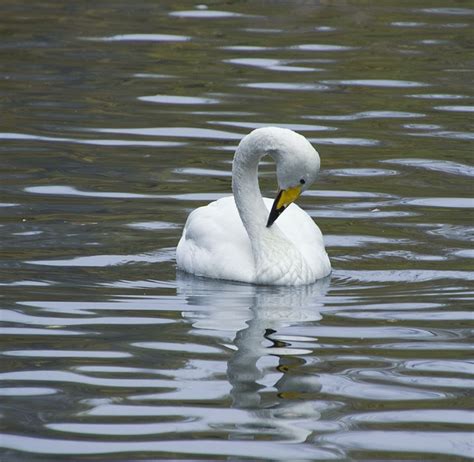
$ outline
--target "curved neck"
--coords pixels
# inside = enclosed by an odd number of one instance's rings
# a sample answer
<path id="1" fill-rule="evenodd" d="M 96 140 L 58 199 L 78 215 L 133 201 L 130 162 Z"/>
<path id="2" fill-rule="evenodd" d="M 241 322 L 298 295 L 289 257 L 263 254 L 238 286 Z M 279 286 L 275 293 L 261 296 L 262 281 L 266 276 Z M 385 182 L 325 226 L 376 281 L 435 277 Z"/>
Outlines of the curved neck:
<path id="1" fill-rule="evenodd" d="M 313 279 L 312 270 L 299 250 L 274 223 L 269 229 L 266 225 L 269 212 L 266 207 L 260 191 L 258 179 L 258 165 L 262 157 L 268 154 L 277 162 L 277 169 L 285 159 L 283 154 L 289 151 L 286 138 L 288 133 L 275 128 L 267 128 L 254 130 L 242 140 L 237 149 L 233 160 L 232 177 L 232 187 L 236 206 L 241 219 L 249 237 L 255 264 L 255 282 L 264 284 L 287 283 L 284 281 L 300 281 L 304 283 Z"/>
<path id="2" fill-rule="evenodd" d="M 268 213 L 263 201 L 258 180 L 258 165 L 260 160 L 266 153 L 264 149 L 258 149 L 258 146 L 244 142 L 239 145 L 234 157 L 232 171 L 232 188 L 236 205 L 243 223 L 251 240 L 258 238 L 265 230 L 268 217 Z"/>

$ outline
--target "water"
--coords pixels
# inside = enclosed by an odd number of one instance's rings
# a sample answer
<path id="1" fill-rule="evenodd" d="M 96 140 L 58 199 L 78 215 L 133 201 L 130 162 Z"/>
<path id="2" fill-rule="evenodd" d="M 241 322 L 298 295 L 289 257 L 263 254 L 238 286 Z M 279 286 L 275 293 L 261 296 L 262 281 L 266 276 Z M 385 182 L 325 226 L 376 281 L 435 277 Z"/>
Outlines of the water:
<path id="1" fill-rule="evenodd" d="M 471 57 L 474 10 L 467 2 L 214 2 L 207 7 L 186 1 L 47 2 L 35 5 L 7 0 L 2 3 L 2 83 L 0 232 L 2 245 L 0 275 L 4 342 L 1 366 L 3 415 L 2 461 L 246 460 L 468 460 L 473 454 L 471 389 L 474 384 L 471 339 L 473 262 L 472 65 Z M 309 137 L 322 155 L 322 172 L 316 186 L 299 201 L 323 230 L 334 270 L 331 278 L 304 288 L 265 288 L 176 275 L 174 252 L 185 218 L 192 209 L 229 193 L 231 160 L 237 141 L 253 127 L 269 124 L 291 127 Z M 262 166 L 262 189 L 271 197 L 276 190 L 272 164 Z"/>

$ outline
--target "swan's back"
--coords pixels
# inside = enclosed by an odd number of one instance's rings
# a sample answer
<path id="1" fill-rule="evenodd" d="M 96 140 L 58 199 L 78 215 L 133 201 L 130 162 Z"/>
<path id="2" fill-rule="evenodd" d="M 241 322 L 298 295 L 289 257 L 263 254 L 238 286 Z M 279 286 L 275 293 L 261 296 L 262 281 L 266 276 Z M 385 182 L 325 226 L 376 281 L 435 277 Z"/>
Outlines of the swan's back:
<path id="1" fill-rule="evenodd" d="M 252 282 L 255 278 L 255 271 L 250 241 L 236 208 L 233 196 L 229 196 L 210 203 L 205 206 L 197 208 L 189 215 L 177 248 L 176 257 L 178 268 L 196 275 L 214 278 L 240 281 L 245 282 Z"/>

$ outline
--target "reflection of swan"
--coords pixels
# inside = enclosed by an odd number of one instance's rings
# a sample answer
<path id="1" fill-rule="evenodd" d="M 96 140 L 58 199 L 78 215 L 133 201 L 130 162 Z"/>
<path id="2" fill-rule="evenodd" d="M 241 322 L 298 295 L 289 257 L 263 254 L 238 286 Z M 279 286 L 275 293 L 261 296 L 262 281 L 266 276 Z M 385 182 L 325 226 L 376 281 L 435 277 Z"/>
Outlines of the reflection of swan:
<path id="1" fill-rule="evenodd" d="M 227 197 L 195 210 L 189 216 L 177 249 L 176 257 L 178 268 L 200 276 L 260 284 L 283 285 L 295 285 L 308 284 L 328 275 L 331 269 L 320 230 L 306 213 L 292 202 L 314 182 L 320 166 L 319 155 L 304 137 L 288 129 L 268 127 L 255 130 L 243 138 L 235 154 L 233 164 L 233 197 Z M 258 163 L 264 155 L 271 155 L 276 162 L 278 183 L 280 191 L 272 206 L 271 200 L 261 197 L 258 181 Z M 287 207 L 288 211 L 279 218 L 277 226 L 272 224 Z"/>
<path id="2" fill-rule="evenodd" d="M 186 301 L 187 309 L 183 311 L 183 316 L 192 318 L 193 324 L 196 328 L 230 332 L 234 333 L 246 328 L 250 322 L 264 325 L 264 329 L 276 329 L 295 324 L 306 322 L 316 321 L 321 318 L 319 310 L 323 304 L 322 299 L 328 289 L 330 278 L 319 279 L 315 284 L 299 287 L 271 286 L 257 286 L 228 281 L 205 279 L 178 271 L 176 282 L 179 296 L 184 296 Z"/>
<path id="3" fill-rule="evenodd" d="M 276 434 L 286 441 L 305 441 L 319 418 L 319 409 L 315 408 L 312 402 L 300 398 L 310 393 L 318 393 L 321 386 L 317 376 L 300 373 L 300 366 L 305 365 L 304 356 L 312 351 L 288 347 L 285 342 L 275 339 L 280 330 L 288 326 L 318 321 L 321 317 L 320 310 L 329 282 L 328 278 L 322 279 L 311 285 L 296 288 L 292 287 L 257 286 L 221 281 L 211 281 L 180 273 L 177 278 L 179 295 L 184 296 L 187 306 L 182 315 L 191 321 L 195 329 L 205 329 L 222 340 L 231 351 L 227 366 L 227 378 L 230 384 L 233 407 L 249 410 L 249 422 L 240 422 L 237 434 L 248 433 L 249 437 L 255 433 L 255 425 L 269 433 Z M 298 426 L 302 418 L 306 428 Z"/>

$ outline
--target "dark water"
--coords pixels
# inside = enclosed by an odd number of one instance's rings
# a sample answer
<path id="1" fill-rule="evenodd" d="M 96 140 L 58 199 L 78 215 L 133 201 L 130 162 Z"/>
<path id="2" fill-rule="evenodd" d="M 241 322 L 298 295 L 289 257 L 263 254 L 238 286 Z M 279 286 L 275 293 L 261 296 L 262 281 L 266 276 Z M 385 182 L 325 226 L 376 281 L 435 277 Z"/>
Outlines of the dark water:
<path id="1" fill-rule="evenodd" d="M 473 4 L 467 1 L 211 2 L 208 7 L 185 1 L 3 2 L 0 20 L 1 85 L 0 258 L 3 345 L 1 370 L 3 411 L 2 461 L 243 460 L 468 460 L 473 454 L 472 363 L 473 219 Z M 315 188 L 299 201 L 323 230 L 334 270 L 331 278 L 304 288 L 264 288 L 176 275 L 174 253 L 188 211 L 230 192 L 230 162 L 239 139 L 254 127 L 268 124 L 292 127 L 309 138 L 321 153 L 323 171 Z M 271 166 L 262 167 L 262 189 L 271 196 L 276 188 Z"/>

